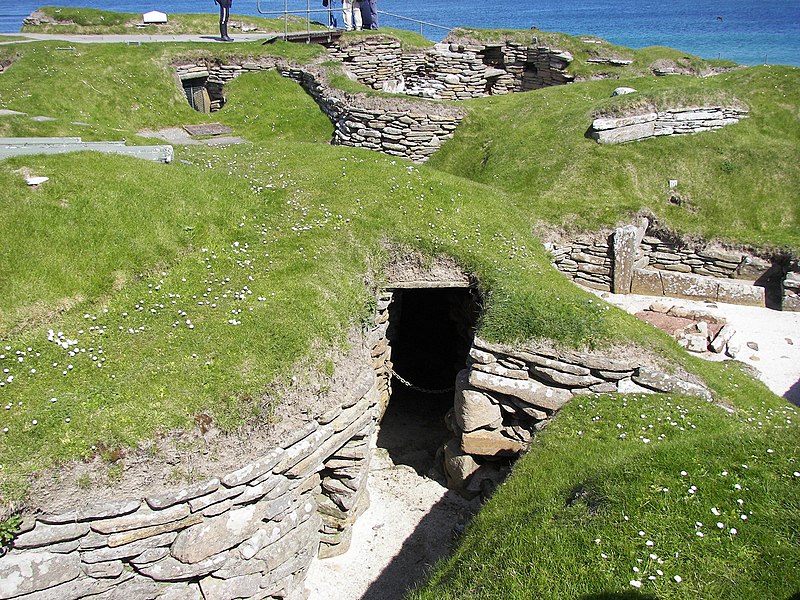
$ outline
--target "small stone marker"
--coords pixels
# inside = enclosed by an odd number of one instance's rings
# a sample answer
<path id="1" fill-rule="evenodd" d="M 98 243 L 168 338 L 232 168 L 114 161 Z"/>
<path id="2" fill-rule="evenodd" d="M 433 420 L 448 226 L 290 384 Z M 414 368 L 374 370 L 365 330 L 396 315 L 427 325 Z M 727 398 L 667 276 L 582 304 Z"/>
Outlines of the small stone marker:
<path id="1" fill-rule="evenodd" d="M 638 92 L 635 88 L 627 87 L 618 87 L 612 92 L 611 97 L 614 97 Z"/>
<path id="2" fill-rule="evenodd" d="M 193 136 L 211 135 L 212 136 L 228 134 L 232 133 L 234 131 L 230 128 L 219 123 L 209 123 L 211 124 L 189 125 L 184 125 L 183 128 L 186 132 Z"/>
<path id="3" fill-rule="evenodd" d="M 27 177 L 26 180 L 27 185 L 32 186 L 37 186 L 49 180 L 49 178 L 44 176 L 33 176 L 31 177 Z"/>
<path id="4" fill-rule="evenodd" d="M 670 179 L 669 182 L 669 187 L 670 189 L 674 189 L 676 188 L 678 184 L 678 180 Z"/>
<path id="5" fill-rule="evenodd" d="M 168 20 L 167 16 L 165 13 L 158 11 L 150 11 L 143 14 L 143 24 L 166 24 Z"/>

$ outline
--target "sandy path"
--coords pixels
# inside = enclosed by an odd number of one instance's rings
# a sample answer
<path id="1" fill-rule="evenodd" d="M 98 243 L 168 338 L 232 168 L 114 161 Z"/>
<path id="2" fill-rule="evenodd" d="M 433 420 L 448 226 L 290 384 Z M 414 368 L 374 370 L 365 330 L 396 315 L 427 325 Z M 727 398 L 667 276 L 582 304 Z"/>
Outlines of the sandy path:
<path id="1" fill-rule="evenodd" d="M 315 559 L 305 584 L 310 591 L 309 600 L 400 600 L 408 588 L 423 580 L 428 570 L 438 559 L 448 555 L 455 540 L 454 529 L 462 526 L 477 507 L 476 503 L 470 503 L 446 489 L 440 482 L 417 474 L 413 468 L 405 465 L 395 465 L 386 450 L 378 448 L 373 455 L 371 472 L 369 478 L 370 508 L 359 518 L 354 527 L 351 549 L 345 555 L 323 560 Z"/>

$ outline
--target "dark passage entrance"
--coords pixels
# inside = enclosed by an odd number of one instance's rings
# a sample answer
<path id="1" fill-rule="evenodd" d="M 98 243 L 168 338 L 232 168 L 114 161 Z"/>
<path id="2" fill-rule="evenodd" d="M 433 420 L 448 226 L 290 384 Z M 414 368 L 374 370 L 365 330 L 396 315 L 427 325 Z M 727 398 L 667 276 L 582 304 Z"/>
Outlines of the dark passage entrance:
<path id="1" fill-rule="evenodd" d="M 392 395 L 381 425 L 378 446 L 387 449 L 394 463 L 411 466 L 421 475 L 432 475 L 437 451 L 451 435 L 445 424 L 445 416 L 453 405 L 453 387 L 457 373 L 464 368 L 480 310 L 477 292 L 470 288 L 444 288 L 422 289 L 397 289 L 389 309 L 390 325 L 387 335 L 392 350 L 391 359 L 395 376 L 391 379 Z"/>

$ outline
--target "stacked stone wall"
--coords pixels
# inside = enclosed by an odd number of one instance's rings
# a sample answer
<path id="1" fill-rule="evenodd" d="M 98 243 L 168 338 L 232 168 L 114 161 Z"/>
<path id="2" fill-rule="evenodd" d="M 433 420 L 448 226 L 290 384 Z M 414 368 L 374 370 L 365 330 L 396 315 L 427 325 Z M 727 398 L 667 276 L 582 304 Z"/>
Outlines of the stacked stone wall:
<path id="1" fill-rule="evenodd" d="M 445 448 L 445 469 L 450 485 L 465 494 L 474 495 L 484 491 L 488 482 L 490 489 L 502 478 L 502 457 L 514 457 L 527 450 L 533 436 L 546 426 L 559 409 L 575 396 L 597 393 L 671 393 L 697 396 L 710 400 L 712 396 L 708 389 L 681 376 L 667 373 L 625 353 L 624 358 L 591 353 L 567 352 L 538 348 L 513 348 L 492 344 L 476 337 L 471 350 L 467 368 L 459 373 L 456 382 L 452 427 L 455 437 Z"/>
<path id="2" fill-rule="evenodd" d="M 198 78 L 207 73 L 207 86 L 213 111 L 224 105 L 223 85 L 245 72 L 260 71 L 275 69 L 283 76 L 298 82 L 317 103 L 335 126 L 333 143 L 378 151 L 389 155 L 407 158 L 420 163 L 426 161 L 454 132 L 464 115 L 460 109 L 399 99 L 395 101 L 375 100 L 333 89 L 328 85 L 321 71 L 294 67 L 274 61 L 236 63 L 223 65 L 191 64 L 180 65 L 177 69 L 177 79 Z"/>
<path id="3" fill-rule="evenodd" d="M 172 599 L 303 598 L 303 582 L 313 557 L 339 554 L 347 549 L 354 519 L 369 505 L 366 487 L 371 442 L 380 411 L 381 387 L 367 364 L 339 405 L 309 422 L 284 443 L 237 470 L 181 489 L 87 507 L 78 501 L 73 511 L 59 514 L 40 514 L 26 519 L 12 549 L 0 559 L 0 599 L 37 600 L 51 599 L 72 600 L 89 596 L 101 598 Z"/>
<path id="4" fill-rule="evenodd" d="M 645 236 L 645 227 L 630 227 L 617 229 L 614 233 L 579 237 L 571 241 L 552 243 L 546 245 L 552 256 L 554 266 L 578 283 L 597 290 L 715 301 L 747 305 L 779 307 L 784 310 L 799 311 L 800 307 L 799 297 L 800 271 L 796 260 L 782 256 L 758 256 L 752 253 L 700 244 L 689 244 L 671 239 L 661 239 L 655 231 Z M 620 245 L 622 238 L 628 241 Z"/>
<path id="5" fill-rule="evenodd" d="M 551 253 L 554 265 L 577 282 L 592 288 L 604 291 L 610 291 L 612 287 L 613 252 L 607 238 L 598 237 L 581 237 L 573 241 L 563 244 L 551 244 L 547 247 Z"/>
<path id="6" fill-rule="evenodd" d="M 511 42 L 495 43 L 466 43 L 455 40 L 438 44 L 431 49 L 404 51 L 397 40 L 376 35 L 354 43 L 334 45 L 329 52 L 332 57 L 343 62 L 346 69 L 358 81 L 374 89 L 436 99 L 459 100 L 530 90 L 573 82 L 574 77 L 566 71 L 573 59 L 569 53 L 539 45 L 530 46 Z"/>
<path id="7" fill-rule="evenodd" d="M 715 130 L 731 124 L 737 123 L 748 115 L 748 110 L 722 106 L 706 106 L 704 107 L 678 108 L 632 116 L 613 118 L 596 118 L 592 123 L 589 135 L 600 143 L 614 144 L 662 136 L 694 134 Z"/>

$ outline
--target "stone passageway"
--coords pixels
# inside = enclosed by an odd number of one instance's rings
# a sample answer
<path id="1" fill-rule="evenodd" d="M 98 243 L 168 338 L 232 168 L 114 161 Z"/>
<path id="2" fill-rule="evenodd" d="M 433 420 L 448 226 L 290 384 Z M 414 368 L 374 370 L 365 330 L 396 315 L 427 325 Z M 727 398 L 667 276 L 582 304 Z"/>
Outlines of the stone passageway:
<path id="1" fill-rule="evenodd" d="M 479 500 L 468 501 L 447 489 L 441 469 L 441 448 L 452 434 L 445 424 L 445 416 L 453 405 L 453 385 L 457 372 L 464 367 L 477 312 L 471 292 L 465 288 L 399 290 L 390 309 L 392 325 L 389 333 L 394 371 L 418 387 L 446 391 L 436 394 L 422 393 L 404 385 L 395 377 L 392 381 L 392 396 L 378 431 L 369 478 L 370 508 L 355 522 L 350 550 L 344 555 L 314 562 L 307 581 L 311 600 L 400 600 L 409 588 L 422 581 L 436 561 L 448 555 L 460 531 L 479 508 Z"/>

